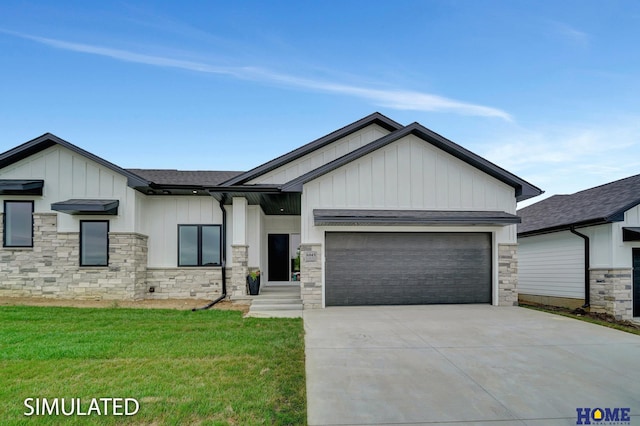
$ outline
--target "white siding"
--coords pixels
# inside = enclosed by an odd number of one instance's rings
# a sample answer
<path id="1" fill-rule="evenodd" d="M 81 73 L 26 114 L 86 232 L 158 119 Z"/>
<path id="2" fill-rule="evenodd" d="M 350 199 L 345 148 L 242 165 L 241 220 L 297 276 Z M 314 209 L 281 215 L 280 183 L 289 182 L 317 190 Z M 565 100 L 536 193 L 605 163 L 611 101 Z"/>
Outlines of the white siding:
<path id="1" fill-rule="evenodd" d="M 255 205 L 247 206 L 247 243 L 249 247 L 248 258 L 248 266 L 252 268 L 255 267 L 262 270 L 262 265 L 260 253 L 262 244 L 263 230 L 263 221 L 262 217 L 264 215 L 260 206 Z"/>
<path id="2" fill-rule="evenodd" d="M 216 200 L 212 197 L 172 197 L 160 196 L 158 197 L 147 197 L 144 203 L 145 209 L 145 222 L 142 227 L 143 234 L 148 235 L 148 267 L 177 267 L 178 244 L 177 237 L 179 224 L 222 224 L 222 213 Z M 227 258 L 230 259 L 231 253 L 231 225 L 232 208 L 227 206 L 228 231 L 227 246 Z"/>
<path id="3" fill-rule="evenodd" d="M 539 295 L 583 299 L 584 295 L 584 239 L 565 231 L 557 233 L 521 238 L 518 247 L 518 292 L 522 294 Z"/>
<path id="4" fill-rule="evenodd" d="M 632 248 L 640 248 L 640 242 L 624 242 L 622 239 L 622 227 L 640 227 L 640 206 L 636 206 L 626 211 L 623 222 L 618 222 L 581 229 L 578 230 L 584 233 L 591 238 L 591 247 L 592 251 L 591 268 L 632 268 Z"/>
<path id="5" fill-rule="evenodd" d="M 586 228 L 578 228 L 577 231 L 589 237 L 590 241 L 590 268 L 609 268 L 613 266 L 612 224 L 605 224 L 603 225 L 593 226 Z"/>
<path id="6" fill-rule="evenodd" d="M 302 197 L 302 243 L 321 243 L 323 239 L 322 230 L 315 228 L 313 221 L 313 209 L 325 208 L 376 209 L 453 210 L 500 211 L 515 214 L 515 194 L 513 188 L 487 175 L 479 170 L 414 136 L 410 135 L 385 147 L 362 157 L 304 185 Z M 501 229 L 501 242 L 515 242 L 514 226 Z"/>
<path id="7" fill-rule="evenodd" d="M 296 160 L 290 162 L 247 183 L 250 184 L 282 184 L 290 181 L 302 175 L 363 146 L 390 133 L 389 131 L 377 125 L 373 124 L 372 125 L 353 133 L 326 146 L 310 153 Z"/>
<path id="8" fill-rule="evenodd" d="M 640 248 L 640 241 L 626 242 L 622 241 L 622 227 L 640 227 L 640 206 L 636 206 L 625 212 L 625 222 L 614 223 L 611 225 L 613 258 L 612 267 L 615 268 L 632 268 L 632 248 Z"/>
<path id="9" fill-rule="evenodd" d="M 38 153 L 17 162 L 0 170 L 0 179 L 44 179 L 43 197 L 30 197 L 4 196 L 0 199 L 28 199 L 35 200 L 35 212 L 52 212 L 50 207 L 52 203 L 63 201 L 74 198 L 83 199 L 114 199 L 119 200 L 118 216 L 88 216 L 70 215 L 62 213 L 58 213 L 58 231 L 63 232 L 79 232 L 79 219 L 110 219 L 110 230 L 116 232 L 132 232 L 137 230 L 136 221 L 136 192 L 127 186 L 127 178 L 80 155 L 59 145 L 55 145 Z"/>

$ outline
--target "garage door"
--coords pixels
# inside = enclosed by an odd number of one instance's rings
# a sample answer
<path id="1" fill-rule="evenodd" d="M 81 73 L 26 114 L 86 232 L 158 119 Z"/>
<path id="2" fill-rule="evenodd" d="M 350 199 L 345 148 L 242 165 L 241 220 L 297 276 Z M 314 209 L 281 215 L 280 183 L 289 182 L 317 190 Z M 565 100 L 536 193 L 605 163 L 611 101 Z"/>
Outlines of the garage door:
<path id="1" fill-rule="evenodd" d="M 467 303 L 491 303 L 491 235 L 486 233 L 326 233 L 325 300 L 327 306 Z"/>

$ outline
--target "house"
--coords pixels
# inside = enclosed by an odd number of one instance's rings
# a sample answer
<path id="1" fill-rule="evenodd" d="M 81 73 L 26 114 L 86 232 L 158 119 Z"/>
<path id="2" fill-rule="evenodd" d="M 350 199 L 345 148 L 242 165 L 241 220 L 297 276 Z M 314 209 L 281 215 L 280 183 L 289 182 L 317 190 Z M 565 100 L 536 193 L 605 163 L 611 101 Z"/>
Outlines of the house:
<path id="1" fill-rule="evenodd" d="M 575 308 L 581 306 L 589 307 L 594 311 L 608 313 L 619 319 L 629 319 L 640 316 L 640 174 L 569 195 L 557 195 L 517 211 L 523 222 L 518 227 L 519 255 L 519 286 L 520 300 Z"/>
<path id="2" fill-rule="evenodd" d="M 123 169 L 49 133 L 0 154 L 0 197 L 2 201 L 2 239 L 0 275 L 0 296 L 124 299 L 243 297 L 247 272 L 259 268 L 264 282 L 300 285 L 304 308 L 345 305 L 456 303 L 489 303 L 508 306 L 517 303 L 516 202 L 541 194 L 538 188 L 417 123 L 404 126 L 379 113 L 375 113 L 246 172 Z M 299 263 L 301 272 L 291 270 Z"/>

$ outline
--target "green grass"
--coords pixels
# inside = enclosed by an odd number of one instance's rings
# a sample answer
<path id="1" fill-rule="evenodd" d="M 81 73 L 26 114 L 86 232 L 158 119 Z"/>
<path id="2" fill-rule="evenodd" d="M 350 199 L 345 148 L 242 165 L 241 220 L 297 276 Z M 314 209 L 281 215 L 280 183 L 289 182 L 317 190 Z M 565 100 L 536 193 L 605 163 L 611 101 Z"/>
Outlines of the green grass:
<path id="1" fill-rule="evenodd" d="M 563 316 L 583 321 L 618 330 L 638 335 L 640 335 L 640 329 L 636 324 L 631 324 L 627 321 L 616 321 L 610 318 L 608 320 L 604 320 L 597 317 L 590 316 L 587 314 L 582 314 L 578 315 L 567 308 L 561 308 L 542 305 L 535 305 L 520 303 L 520 306 L 526 308 Z"/>
<path id="2" fill-rule="evenodd" d="M 257 424 L 296 425 L 306 423 L 306 410 L 303 327 L 301 319 L 243 319 L 240 312 L 216 310 L 198 312 L 165 310 L 64 308 L 11 306 L 0 308 L 0 424 L 152 424 L 253 425 Z M 136 416 L 94 416 L 88 417 L 24 416 L 24 399 L 29 398 L 80 398 L 88 403 L 91 398 L 118 397 L 136 398 L 141 406 Z"/>

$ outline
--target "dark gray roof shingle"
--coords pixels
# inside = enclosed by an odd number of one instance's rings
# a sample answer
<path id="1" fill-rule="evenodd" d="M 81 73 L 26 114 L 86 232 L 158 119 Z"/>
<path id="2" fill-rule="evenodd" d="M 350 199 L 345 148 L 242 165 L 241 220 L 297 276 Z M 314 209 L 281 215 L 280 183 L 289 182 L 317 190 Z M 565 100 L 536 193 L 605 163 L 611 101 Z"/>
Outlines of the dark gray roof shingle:
<path id="1" fill-rule="evenodd" d="M 522 236 L 547 231 L 567 229 L 573 226 L 596 224 L 623 220 L 624 212 L 640 203 L 640 174 L 568 195 L 556 195 L 519 210 L 517 214 L 523 219 L 518 228 L 518 234 Z"/>
<path id="2" fill-rule="evenodd" d="M 223 182 L 243 173 L 239 171 L 189 171 L 170 169 L 127 169 L 128 171 L 156 184 L 163 185 L 179 185 L 212 186 L 216 186 Z"/>

